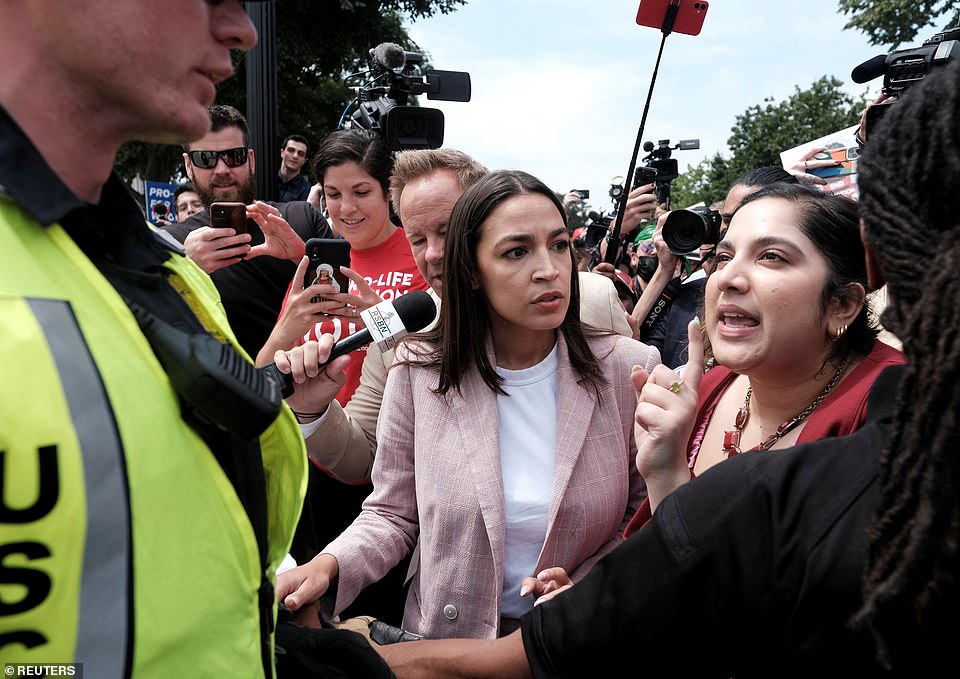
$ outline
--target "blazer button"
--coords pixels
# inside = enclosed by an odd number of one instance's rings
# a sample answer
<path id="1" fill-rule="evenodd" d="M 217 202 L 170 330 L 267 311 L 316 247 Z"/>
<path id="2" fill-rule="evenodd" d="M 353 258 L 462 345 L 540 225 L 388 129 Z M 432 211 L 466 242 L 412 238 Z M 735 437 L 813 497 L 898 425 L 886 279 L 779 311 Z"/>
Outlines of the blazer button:
<path id="1" fill-rule="evenodd" d="M 446 618 L 450 620 L 455 620 L 458 616 L 458 611 L 456 607 L 451 604 L 446 604 L 443 609 L 443 613 Z"/>

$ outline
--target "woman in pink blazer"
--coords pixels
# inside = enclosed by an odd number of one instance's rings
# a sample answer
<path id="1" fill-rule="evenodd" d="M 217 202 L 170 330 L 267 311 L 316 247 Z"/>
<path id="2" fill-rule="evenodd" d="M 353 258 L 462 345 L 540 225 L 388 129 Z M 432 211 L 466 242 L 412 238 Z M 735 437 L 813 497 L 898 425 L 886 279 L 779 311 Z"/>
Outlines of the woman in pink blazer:
<path id="1" fill-rule="evenodd" d="M 381 578 L 419 543 L 419 566 L 409 588 L 403 623 L 406 630 L 429 637 L 495 638 L 516 628 L 518 618 L 533 605 L 524 581 L 547 567 L 562 566 L 575 581 L 620 543 L 623 529 L 646 493 L 635 467 L 634 416 L 637 395 L 629 377 L 634 365 L 649 370 L 660 362 L 657 350 L 631 339 L 597 331 L 580 323 L 578 279 L 562 205 L 549 188 L 525 172 L 503 171 L 489 174 L 465 192 L 454 209 L 446 236 L 443 303 L 438 328 L 400 346 L 387 382 L 378 427 L 379 445 L 372 472 L 373 490 L 354 523 L 310 562 L 280 575 L 277 596 L 293 611 L 318 599 L 326 618 L 346 608 L 363 588 Z"/>

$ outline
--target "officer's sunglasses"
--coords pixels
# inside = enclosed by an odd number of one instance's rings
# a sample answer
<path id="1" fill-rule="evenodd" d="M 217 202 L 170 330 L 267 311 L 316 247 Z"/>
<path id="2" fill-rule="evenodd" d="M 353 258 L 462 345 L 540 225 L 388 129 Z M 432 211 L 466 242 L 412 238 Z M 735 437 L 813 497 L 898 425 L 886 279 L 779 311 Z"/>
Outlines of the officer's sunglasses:
<path id="1" fill-rule="evenodd" d="M 192 150 L 187 153 L 194 166 L 203 169 L 212 169 L 216 167 L 219 158 L 222 158 L 228 168 L 234 168 L 242 165 L 247 162 L 248 154 L 248 148 L 244 146 L 219 151 L 207 150 Z"/>

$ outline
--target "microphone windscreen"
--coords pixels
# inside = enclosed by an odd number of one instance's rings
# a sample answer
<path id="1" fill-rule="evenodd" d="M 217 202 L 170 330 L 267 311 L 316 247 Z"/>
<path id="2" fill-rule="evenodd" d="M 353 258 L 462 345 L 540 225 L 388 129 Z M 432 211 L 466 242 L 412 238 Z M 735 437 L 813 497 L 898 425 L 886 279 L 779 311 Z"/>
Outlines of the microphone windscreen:
<path id="1" fill-rule="evenodd" d="M 388 69 L 394 69 L 404 66 L 405 60 L 405 52 L 399 45 L 392 43 L 381 43 L 374 48 L 374 58 L 379 64 Z"/>
<path id="2" fill-rule="evenodd" d="M 877 55 L 854 68 L 850 76 L 854 82 L 860 84 L 868 82 L 882 75 L 886 72 L 886 67 L 887 55 Z"/>
<path id="3" fill-rule="evenodd" d="M 437 313 L 437 307 L 432 297 L 426 291 L 418 290 L 403 294 L 394 300 L 393 305 L 401 321 L 408 332 L 416 332 L 421 330 L 433 321 Z"/>

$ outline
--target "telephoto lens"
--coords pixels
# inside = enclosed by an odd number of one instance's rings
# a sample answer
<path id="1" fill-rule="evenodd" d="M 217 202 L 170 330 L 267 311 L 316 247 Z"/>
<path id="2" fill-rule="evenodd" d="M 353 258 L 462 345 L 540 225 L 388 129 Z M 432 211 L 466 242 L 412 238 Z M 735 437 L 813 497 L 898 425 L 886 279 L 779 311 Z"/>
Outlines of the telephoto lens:
<path id="1" fill-rule="evenodd" d="M 702 206 L 692 208 L 676 210 L 670 212 L 664 221 L 662 229 L 662 237 L 673 255 L 684 256 L 694 254 L 699 255 L 699 249 L 704 244 L 714 244 L 718 242 L 722 219 L 719 212 Z"/>

